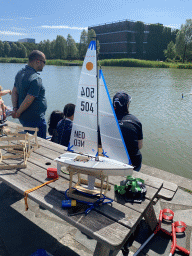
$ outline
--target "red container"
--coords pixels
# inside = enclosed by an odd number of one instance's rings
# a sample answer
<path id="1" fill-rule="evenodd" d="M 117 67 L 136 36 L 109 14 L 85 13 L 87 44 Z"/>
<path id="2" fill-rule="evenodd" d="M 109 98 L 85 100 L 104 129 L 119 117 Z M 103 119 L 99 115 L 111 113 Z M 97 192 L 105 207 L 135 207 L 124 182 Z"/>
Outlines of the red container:
<path id="1" fill-rule="evenodd" d="M 58 178 L 57 172 L 57 168 L 48 168 L 47 171 L 47 178 L 53 179 Z"/>

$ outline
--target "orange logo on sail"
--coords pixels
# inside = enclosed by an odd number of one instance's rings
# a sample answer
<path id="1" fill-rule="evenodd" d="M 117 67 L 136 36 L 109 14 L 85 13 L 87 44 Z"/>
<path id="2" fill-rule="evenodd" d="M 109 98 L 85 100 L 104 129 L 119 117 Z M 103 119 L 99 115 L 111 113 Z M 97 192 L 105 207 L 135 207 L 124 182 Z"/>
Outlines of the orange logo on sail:
<path id="1" fill-rule="evenodd" d="M 88 62 L 86 65 L 86 69 L 89 71 L 91 71 L 93 68 L 93 63 L 92 62 Z"/>

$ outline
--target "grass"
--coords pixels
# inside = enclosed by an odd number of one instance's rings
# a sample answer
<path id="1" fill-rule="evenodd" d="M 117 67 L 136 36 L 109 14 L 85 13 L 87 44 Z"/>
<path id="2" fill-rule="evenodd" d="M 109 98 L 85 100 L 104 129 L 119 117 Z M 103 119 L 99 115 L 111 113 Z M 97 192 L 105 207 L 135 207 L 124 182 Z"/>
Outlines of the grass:
<path id="1" fill-rule="evenodd" d="M 145 60 L 133 59 L 129 59 L 125 58 L 127 59 L 109 59 L 99 60 L 99 65 L 104 66 L 109 66 L 128 67 L 132 67 L 153 68 L 169 68 L 188 69 L 192 69 L 192 63 L 189 63 L 183 64 L 175 62 L 176 63 L 171 62 L 153 61 Z M 67 60 L 55 59 L 53 60 L 48 60 L 46 61 L 46 65 L 65 66 L 82 66 L 83 62 L 84 61 L 76 60 L 71 61 Z M 0 57 L 0 63 L 25 63 L 29 62 L 27 58 L 6 58 Z"/>
<path id="2" fill-rule="evenodd" d="M 0 57 L 0 63 L 27 63 L 28 61 L 28 59 L 26 58 L 8 58 Z"/>
<path id="3" fill-rule="evenodd" d="M 188 193 L 192 194 L 192 190 L 187 189 L 179 186 L 180 189 Z"/>
<path id="4" fill-rule="evenodd" d="M 170 66 L 170 64 L 168 63 L 157 61 L 137 60 L 139 59 L 105 59 L 98 62 L 103 66 L 112 66 L 129 67 L 138 67 L 155 68 L 169 68 Z"/>
<path id="5" fill-rule="evenodd" d="M 84 61 L 76 60 L 71 61 L 67 60 L 56 59 L 54 60 L 48 60 L 46 61 L 46 65 L 50 65 L 63 66 L 81 66 L 83 62 Z"/>

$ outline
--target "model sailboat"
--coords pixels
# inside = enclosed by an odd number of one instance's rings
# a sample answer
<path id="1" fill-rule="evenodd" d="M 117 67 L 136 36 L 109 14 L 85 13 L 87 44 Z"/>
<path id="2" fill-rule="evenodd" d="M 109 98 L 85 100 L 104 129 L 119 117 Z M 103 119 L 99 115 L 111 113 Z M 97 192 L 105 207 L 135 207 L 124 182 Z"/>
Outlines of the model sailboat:
<path id="1" fill-rule="evenodd" d="M 98 77 L 97 62 L 96 45 L 96 41 L 91 41 L 84 60 L 79 83 L 77 100 L 73 124 L 70 141 L 68 148 L 69 152 L 65 153 L 56 159 L 59 172 L 61 166 L 69 167 L 78 170 L 88 170 L 91 175 L 97 172 L 102 172 L 103 175 L 110 176 L 119 176 L 132 175 L 133 169 L 121 132 L 112 104 L 102 71 L 103 70 L 99 70 L 99 80 Z M 103 156 L 99 156 L 98 145 L 98 126 L 100 129 L 101 139 L 103 154 Z"/>

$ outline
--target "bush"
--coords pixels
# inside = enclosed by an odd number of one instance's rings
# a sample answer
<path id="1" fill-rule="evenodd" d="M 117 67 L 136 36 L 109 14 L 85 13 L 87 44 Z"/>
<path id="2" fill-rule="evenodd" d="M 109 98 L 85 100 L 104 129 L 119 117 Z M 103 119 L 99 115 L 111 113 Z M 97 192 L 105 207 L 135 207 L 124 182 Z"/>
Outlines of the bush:
<path id="1" fill-rule="evenodd" d="M 181 64 L 177 66 L 177 68 L 182 69 L 192 69 L 192 64 Z"/>
<path id="2" fill-rule="evenodd" d="M 113 66 L 130 67 L 138 67 L 155 68 L 168 68 L 170 67 L 169 64 L 159 61 L 150 61 L 134 59 L 105 59 L 107 60 L 103 60 L 99 61 L 100 65 L 105 66 Z"/>

